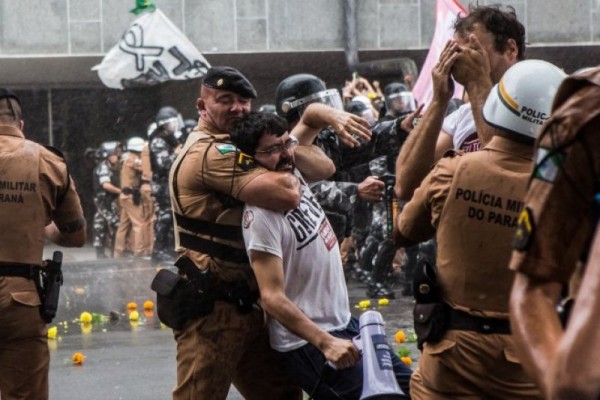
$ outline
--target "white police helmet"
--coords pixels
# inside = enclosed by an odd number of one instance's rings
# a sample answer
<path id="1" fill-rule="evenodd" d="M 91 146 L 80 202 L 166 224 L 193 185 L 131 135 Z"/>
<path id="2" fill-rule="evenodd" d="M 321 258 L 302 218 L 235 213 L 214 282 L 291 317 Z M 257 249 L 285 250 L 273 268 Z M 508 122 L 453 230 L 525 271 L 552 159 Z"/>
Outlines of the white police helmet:
<path id="1" fill-rule="evenodd" d="M 540 60 L 526 60 L 517 63 L 510 67 L 504 74 L 498 84 L 494 86 L 488 96 L 483 109 L 483 117 L 488 124 L 501 129 L 533 138 L 537 138 L 541 126 L 550 115 L 553 99 L 559 86 L 566 76 L 564 72 L 553 64 Z"/>
<path id="2" fill-rule="evenodd" d="M 127 151 L 141 153 L 145 144 L 145 140 L 140 137 L 131 137 L 127 142 Z"/>

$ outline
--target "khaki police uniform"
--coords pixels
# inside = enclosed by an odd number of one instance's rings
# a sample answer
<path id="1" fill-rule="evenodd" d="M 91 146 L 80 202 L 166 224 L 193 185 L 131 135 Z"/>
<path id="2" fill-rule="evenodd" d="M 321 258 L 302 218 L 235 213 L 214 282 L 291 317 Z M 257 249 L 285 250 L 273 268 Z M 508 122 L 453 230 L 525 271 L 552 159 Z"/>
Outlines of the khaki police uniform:
<path id="1" fill-rule="evenodd" d="M 600 172 L 600 68 L 595 68 L 589 72 L 567 78 L 556 95 L 552 115 L 544 127 L 537 144 L 535 166 L 525 201 L 525 205 L 518 231 L 510 267 L 538 280 L 551 281 L 567 284 L 574 272 L 578 261 L 584 257 L 595 228 L 598 216 L 598 203 L 593 196 L 599 192 Z"/>
<path id="2" fill-rule="evenodd" d="M 199 270 L 210 270 L 218 280 L 217 285 L 243 282 L 257 293 L 257 284 L 246 255 L 241 229 L 243 205 L 237 198 L 243 187 L 266 170 L 254 167 L 238 154 L 227 133 L 215 131 L 201 120 L 198 126 L 189 136 L 172 169 L 170 178 L 171 200 L 175 217 L 175 229 L 176 249 L 180 254 L 191 259 Z M 213 312 L 205 316 L 189 321 L 181 331 L 174 331 L 177 347 L 177 383 L 173 395 L 174 399 L 226 399 L 231 382 L 246 399 L 301 399 L 300 390 L 289 383 L 275 351 L 270 348 L 263 312 L 257 306 L 247 313 L 241 313 L 235 303 L 217 300 Z"/>
<path id="3" fill-rule="evenodd" d="M 515 353 L 508 320 L 509 297 L 513 276 L 506 268 L 510 255 L 510 250 L 531 167 L 532 147 L 496 135 L 482 151 L 442 158 L 416 191 L 412 200 L 406 204 L 398 220 L 398 229 L 403 236 L 416 242 L 427 240 L 437 231 L 437 278 L 446 307 L 446 333 L 438 343 L 425 343 L 419 365 L 411 380 L 411 395 L 413 399 L 493 399 L 538 398 L 540 394 L 532 379 L 527 376 Z"/>
<path id="4" fill-rule="evenodd" d="M 132 152 L 125 153 L 121 170 L 120 179 L 122 192 L 119 196 L 120 214 L 120 221 L 115 240 L 115 249 L 114 253 L 115 257 L 120 257 L 130 246 L 134 256 L 150 256 L 144 240 L 144 209 L 142 205 L 140 188 L 141 186 L 142 168 L 140 155 Z M 139 203 L 135 205 L 134 196 L 139 196 Z M 130 192 L 138 192 L 135 195 Z M 122 191 L 129 192 L 127 195 Z"/>
<path id="5" fill-rule="evenodd" d="M 152 196 L 151 179 L 152 173 L 149 149 L 148 145 L 146 144 L 141 152 L 142 168 L 141 187 L 140 185 L 142 208 L 143 221 L 143 226 L 142 230 L 143 234 L 144 253 L 148 255 L 152 253 L 154 238 L 154 230 L 153 223 L 155 215 L 154 204 Z"/>
<path id="6" fill-rule="evenodd" d="M 0 215 L 0 397 L 4 400 L 22 399 L 35 400 L 48 399 L 48 377 L 49 357 L 46 326 L 39 313 L 40 300 L 34 281 L 24 277 L 2 275 L 3 267 L 5 272 L 10 268 L 41 265 L 45 238 L 44 227 L 54 221 L 58 227 L 83 219 L 83 213 L 74 183 L 69 176 L 63 159 L 41 146 L 25 139 L 22 132 L 16 127 L 0 126 Z"/>

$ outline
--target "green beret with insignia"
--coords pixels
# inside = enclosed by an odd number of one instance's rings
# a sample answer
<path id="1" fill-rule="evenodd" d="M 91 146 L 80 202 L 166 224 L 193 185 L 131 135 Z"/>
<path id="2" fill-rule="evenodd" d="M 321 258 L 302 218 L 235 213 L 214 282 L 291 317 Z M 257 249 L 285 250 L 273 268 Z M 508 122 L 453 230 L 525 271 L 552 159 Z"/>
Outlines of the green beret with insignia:
<path id="1" fill-rule="evenodd" d="M 225 66 L 211 67 L 205 75 L 202 82 L 202 85 L 213 89 L 230 91 L 246 98 L 257 98 L 257 93 L 250 81 L 240 72 L 234 68 Z"/>

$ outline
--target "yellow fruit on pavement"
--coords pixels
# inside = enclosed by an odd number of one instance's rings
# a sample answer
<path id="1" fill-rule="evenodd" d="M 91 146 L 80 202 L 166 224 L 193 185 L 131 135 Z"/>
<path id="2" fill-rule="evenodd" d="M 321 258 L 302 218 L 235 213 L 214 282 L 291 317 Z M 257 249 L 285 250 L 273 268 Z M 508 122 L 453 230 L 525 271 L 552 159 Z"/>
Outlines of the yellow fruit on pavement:
<path id="1" fill-rule="evenodd" d="M 53 326 L 49 328 L 47 333 L 47 337 L 51 339 L 56 339 L 57 333 L 57 327 L 55 326 Z"/>
<path id="2" fill-rule="evenodd" d="M 81 353 L 78 352 L 73 354 L 72 359 L 74 365 L 82 365 L 84 361 L 85 357 L 85 356 Z"/>
<path id="3" fill-rule="evenodd" d="M 91 313 L 85 311 L 81 313 L 80 317 L 80 321 L 83 323 L 91 323 L 93 318 L 92 317 Z"/>
<path id="4" fill-rule="evenodd" d="M 130 322 L 131 321 L 137 321 L 139 319 L 139 315 L 138 311 L 132 311 L 129 315 Z"/>

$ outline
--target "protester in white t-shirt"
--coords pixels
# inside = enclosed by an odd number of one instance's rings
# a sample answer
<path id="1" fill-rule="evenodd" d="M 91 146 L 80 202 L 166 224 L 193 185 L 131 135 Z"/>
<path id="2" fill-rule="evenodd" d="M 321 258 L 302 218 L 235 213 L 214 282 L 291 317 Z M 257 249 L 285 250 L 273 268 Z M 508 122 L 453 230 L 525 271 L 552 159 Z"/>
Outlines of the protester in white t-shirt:
<path id="1" fill-rule="evenodd" d="M 322 209 L 299 172 L 295 170 L 294 150 L 297 145 L 296 134 L 302 134 L 302 124 L 297 125 L 290 136 L 285 120 L 272 114 L 253 113 L 243 118 L 231 134 L 232 140 L 246 157 L 251 156 L 253 161 L 270 170 L 287 171 L 300 177 L 302 197 L 298 208 L 284 212 L 277 212 L 246 205 L 242 221 L 244 238 L 261 293 L 261 304 L 269 315 L 270 342 L 273 348 L 281 353 L 290 376 L 315 399 L 324 398 L 359 399 L 362 391 L 362 362 L 359 352 L 350 340 L 359 334 L 358 320 L 351 316 L 347 290 L 337 239 Z M 412 371 L 392 353 L 394 369 L 400 387 L 407 394 Z M 326 361 L 331 362 L 337 369 L 326 368 Z"/>

